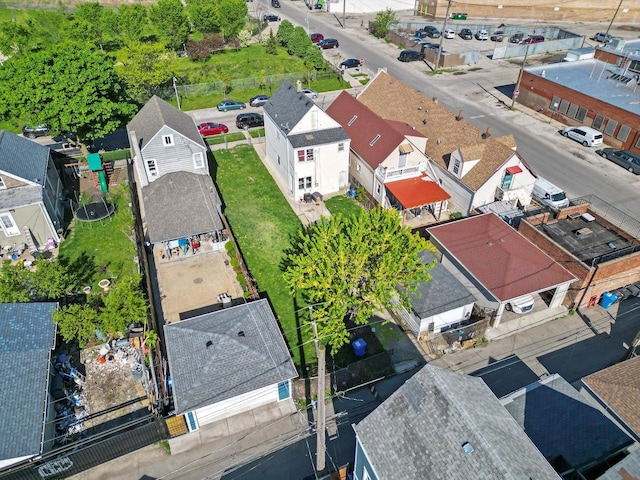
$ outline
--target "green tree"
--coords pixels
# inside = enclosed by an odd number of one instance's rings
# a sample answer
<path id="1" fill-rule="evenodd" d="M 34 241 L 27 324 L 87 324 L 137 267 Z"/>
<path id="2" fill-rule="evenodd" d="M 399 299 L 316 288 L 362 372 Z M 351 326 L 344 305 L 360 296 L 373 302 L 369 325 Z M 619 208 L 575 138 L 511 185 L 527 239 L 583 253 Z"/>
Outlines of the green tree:
<path id="1" fill-rule="evenodd" d="M 377 13 L 375 18 L 371 25 L 371 32 L 375 37 L 380 38 L 384 38 L 391 29 L 399 23 L 399 20 L 393 10 L 389 8 L 385 10 Z"/>
<path id="2" fill-rule="evenodd" d="M 288 46 L 289 40 L 294 28 L 293 24 L 288 20 L 282 20 L 278 29 L 276 36 L 276 38 L 279 44 L 286 47 Z"/>
<path id="3" fill-rule="evenodd" d="M 137 276 L 127 276 L 118 280 L 104 299 L 104 308 L 100 315 L 100 325 L 104 332 L 110 334 L 125 333 L 127 327 L 132 324 L 146 324 L 147 320 L 147 303 L 141 289 L 141 277 Z"/>
<path id="4" fill-rule="evenodd" d="M 299 58 L 303 58 L 306 51 L 309 45 L 313 45 L 308 35 L 303 27 L 297 25 L 292 31 L 289 37 L 287 45 L 287 49 L 290 54 L 295 56 Z"/>
<path id="5" fill-rule="evenodd" d="M 84 348 L 88 342 L 96 338 L 96 330 L 101 328 L 98 311 L 91 304 L 72 304 L 59 309 L 54 314 L 54 321 L 58 326 L 58 330 L 66 342 L 77 340 L 80 348 Z"/>
<path id="6" fill-rule="evenodd" d="M 263 44 L 265 48 L 266 53 L 270 55 L 278 55 L 277 48 L 277 41 L 276 39 L 271 28 L 268 36 L 264 37 Z"/>
<path id="7" fill-rule="evenodd" d="M 59 43 L 65 37 L 64 33 L 68 24 L 66 16 L 61 13 L 38 10 L 24 12 L 9 21 L 0 23 L 0 50 L 6 55 L 27 54 L 53 44 Z"/>
<path id="8" fill-rule="evenodd" d="M 139 98 L 150 98 L 160 86 L 172 80 L 176 67 L 176 53 L 167 51 L 161 45 L 157 44 L 136 44 L 124 48 L 119 52 L 116 70 L 120 77 L 126 81 L 131 91 Z"/>
<path id="9" fill-rule="evenodd" d="M 158 0 L 158 3 L 150 8 L 149 17 L 160 38 L 162 38 L 166 46 L 174 50 L 178 50 L 182 49 L 184 44 L 187 39 L 189 31 L 189 25 L 187 16 L 184 7 L 180 0 Z"/>
<path id="10" fill-rule="evenodd" d="M 29 288 L 29 270 L 25 268 L 20 264 L 12 265 L 11 260 L 3 260 L 0 272 L 0 302 L 5 303 L 18 303 L 30 301 Z"/>
<path id="11" fill-rule="evenodd" d="M 97 2 L 88 2 L 78 4 L 74 13 L 73 18 L 67 28 L 67 37 L 73 40 L 81 42 L 90 42 L 99 46 L 102 50 L 104 41 L 104 31 L 105 25 L 103 19 L 105 8 Z"/>
<path id="12" fill-rule="evenodd" d="M 215 2 L 208 0 L 187 0 L 187 13 L 193 27 L 196 31 L 204 34 L 216 32 L 218 28 Z"/>
<path id="13" fill-rule="evenodd" d="M 392 209 L 378 208 L 347 217 L 332 216 L 330 221 L 325 218 L 301 231 L 285 258 L 284 281 L 293 294 L 301 294 L 306 301 L 315 305 L 313 315 L 317 323 L 319 340 L 336 351 L 343 345 L 350 342 L 345 320 L 360 325 L 366 324 L 375 311 L 392 307 L 393 299 L 398 298 L 403 305 L 410 305 L 409 293 L 415 292 L 418 284 L 429 280 L 428 269 L 432 267 L 421 262 L 418 254 L 425 249 L 433 249 L 428 242 L 405 226 L 401 226 L 398 212 Z"/>
<path id="14" fill-rule="evenodd" d="M 134 4 L 132 5 L 123 5 L 118 8 L 117 14 L 111 21 L 115 21 L 112 27 L 117 35 L 123 39 L 125 45 L 129 45 L 140 42 L 148 23 L 147 9 L 140 4 Z"/>
<path id="15" fill-rule="evenodd" d="M 306 47 L 302 57 L 305 61 L 305 63 L 311 63 L 315 69 L 321 69 L 325 62 L 324 58 L 321 51 L 318 47 L 311 43 Z"/>
<path id="16" fill-rule="evenodd" d="M 89 140 L 112 132 L 126 123 L 137 110 L 137 106 L 129 100 L 124 83 L 117 75 L 113 66 L 113 60 L 103 53 L 86 46 L 70 44 L 59 44 L 27 56 L 13 57 L 3 63 L 0 73 L 0 116 L 6 118 L 10 116 L 23 118 L 32 124 L 48 123 L 54 133 L 74 132 L 83 146 Z"/>
<path id="17" fill-rule="evenodd" d="M 219 32 L 226 40 L 236 36 L 241 31 L 245 24 L 248 11 L 246 0 L 218 0 L 215 5 L 216 21 L 216 25 Z"/>
<path id="18" fill-rule="evenodd" d="M 248 47 L 251 40 L 252 35 L 251 34 L 248 30 L 244 29 L 238 33 L 237 37 L 239 44 L 240 48 L 244 48 Z"/>
<path id="19" fill-rule="evenodd" d="M 42 258 L 37 260 L 34 265 L 35 269 L 29 273 L 30 297 L 34 300 L 59 300 L 66 294 L 71 292 L 74 286 L 71 277 L 60 262 L 53 262 L 47 259 Z"/>

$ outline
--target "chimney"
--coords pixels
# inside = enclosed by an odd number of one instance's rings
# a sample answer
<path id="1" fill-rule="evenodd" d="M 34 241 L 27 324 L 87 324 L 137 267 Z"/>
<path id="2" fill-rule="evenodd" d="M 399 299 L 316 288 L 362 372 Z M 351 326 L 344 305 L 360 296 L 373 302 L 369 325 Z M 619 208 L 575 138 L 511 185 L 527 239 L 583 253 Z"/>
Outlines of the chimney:
<path id="1" fill-rule="evenodd" d="M 299 80 L 297 80 L 296 85 L 296 92 L 300 93 L 301 91 L 301 81 Z"/>
<path id="2" fill-rule="evenodd" d="M 464 118 L 463 115 L 463 110 L 460 110 L 458 114 L 458 115 L 454 118 L 458 121 L 462 120 Z"/>
<path id="3" fill-rule="evenodd" d="M 437 97 L 433 97 L 432 100 L 433 102 L 437 104 L 438 103 L 438 99 Z"/>
<path id="4" fill-rule="evenodd" d="M 482 138 L 485 139 L 489 138 L 491 135 L 490 130 L 492 129 L 489 127 L 487 127 L 486 131 L 482 134 Z"/>

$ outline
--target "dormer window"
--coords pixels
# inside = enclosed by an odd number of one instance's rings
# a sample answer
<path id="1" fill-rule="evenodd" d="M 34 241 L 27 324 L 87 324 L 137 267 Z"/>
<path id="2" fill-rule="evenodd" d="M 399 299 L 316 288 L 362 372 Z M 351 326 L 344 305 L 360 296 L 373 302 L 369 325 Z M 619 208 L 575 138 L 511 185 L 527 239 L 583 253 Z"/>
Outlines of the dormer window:
<path id="1" fill-rule="evenodd" d="M 173 146 L 174 144 L 174 142 L 173 135 L 169 134 L 170 135 L 164 135 L 163 138 L 163 142 L 164 146 Z"/>
<path id="2" fill-rule="evenodd" d="M 461 163 L 459 159 L 455 157 L 454 162 L 453 169 L 453 173 L 458 174 L 459 172 Z"/>

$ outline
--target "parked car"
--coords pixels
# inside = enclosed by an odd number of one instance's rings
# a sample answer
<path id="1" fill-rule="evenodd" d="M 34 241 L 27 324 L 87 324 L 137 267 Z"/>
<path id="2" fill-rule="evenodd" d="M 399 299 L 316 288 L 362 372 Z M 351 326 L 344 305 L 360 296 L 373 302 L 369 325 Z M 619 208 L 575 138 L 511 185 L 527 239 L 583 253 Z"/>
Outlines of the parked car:
<path id="1" fill-rule="evenodd" d="M 521 314 L 526 313 L 532 310 L 534 305 L 534 299 L 532 295 L 527 294 L 514 299 L 505 305 L 506 310 Z"/>
<path id="2" fill-rule="evenodd" d="M 281 6 L 279 2 L 279 0 L 271 0 L 271 6 L 274 8 L 281 8 Z"/>
<path id="3" fill-rule="evenodd" d="M 595 151 L 597 154 L 623 167 L 629 171 L 637 175 L 640 175 L 640 155 L 629 150 L 617 150 L 610 148 L 603 148 L 605 149 Z"/>
<path id="4" fill-rule="evenodd" d="M 500 30 L 498 30 L 491 35 L 490 40 L 492 41 L 499 42 L 503 42 L 504 38 L 504 31 Z"/>
<path id="5" fill-rule="evenodd" d="M 419 39 L 427 37 L 427 32 L 423 30 L 417 30 L 414 35 L 414 37 Z"/>
<path id="6" fill-rule="evenodd" d="M 232 100 L 224 100 L 217 105 L 217 109 L 222 112 L 225 111 L 240 109 L 245 109 L 246 107 L 245 103 Z"/>
<path id="7" fill-rule="evenodd" d="M 544 36 L 540 35 L 530 35 L 530 36 L 522 41 L 523 44 L 530 44 L 541 43 L 545 41 Z"/>
<path id="8" fill-rule="evenodd" d="M 399 61 L 403 62 L 422 61 L 425 57 L 424 53 L 413 50 L 404 50 L 400 52 L 398 59 Z"/>
<path id="9" fill-rule="evenodd" d="M 280 21 L 280 17 L 274 14 L 270 13 L 266 14 L 264 14 L 263 19 L 264 22 L 276 22 Z"/>
<path id="10" fill-rule="evenodd" d="M 309 98 L 314 99 L 318 97 L 318 93 L 315 91 L 308 89 L 302 89 L 300 92 Z"/>
<path id="11" fill-rule="evenodd" d="M 337 39 L 329 38 L 326 38 L 315 44 L 321 49 L 339 48 L 339 43 Z"/>
<path id="12" fill-rule="evenodd" d="M 473 39 L 473 35 L 470 29 L 468 28 L 463 28 L 459 33 L 459 35 L 462 39 L 467 40 L 471 40 Z"/>
<path id="13" fill-rule="evenodd" d="M 322 40 L 324 39 L 324 35 L 320 33 L 311 33 L 310 36 L 312 43 L 317 43 Z"/>
<path id="14" fill-rule="evenodd" d="M 428 37 L 435 38 L 439 38 L 441 34 L 439 30 L 436 27 L 432 26 L 426 26 L 421 29 L 425 32 Z"/>
<path id="15" fill-rule="evenodd" d="M 594 40 L 598 42 L 604 43 L 608 43 L 612 40 L 612 36 L 603 32 L 598 32 L 591 38 Z"/>
<path id="16" fill-rule="evenodd" d="M 475 38 L 478 40 L 485 41 L 489 39 L 489 35 L 487 31 L 485 30 L 480 30 L 475 34 Z"/>
<path id="17" fill-rule="evenodd" d="M 561 130 L 562 135 L 572 139 L 580 143 L 586 147 L 597 146 L 602 145 L 603 140 L 603 136 L 601 132 L 590 127 L 582 126 L 577 127 L 568 127 Z"/>
<path id="18" fill-rule="evenodd" d="M 455 31 L 451 29 L 446 29 L 443 31 L 443 35 L 445 39 L 453 39 L 455 36 Z"/>
<path id="19" fill-rule="evenodd" d="M 218 135 L 219 134 L 228 133 L 228 127 L 225 125 L 220 123 L 206 122 L 197 126 L 199 133 L 204 136 Z"/>
<path id="20" fill-rule="evenodd" d="M 255 96 L 250 99 L 249 104 L 252 107 L 259 107 L 264 105 L 268 101 L 270 97 L 267 95 L 261 94 Z"/>
<path id="21" fill-rule="evenodd" d="M 264 119 L 263 115 L 256 113 L 245 113 L 239 114 L 236 118 L 236 124 L 237 128 L 242 129 L 248 129 L 253 127 L 264 126 Z"/>
<path id="22" fill-rule="evenodd" d="M 24 125 L 22 131 L 23 136 L 28 138 L 32 138 L 48 135 L 50 131 L 49 125 L 42 124 L 34 127 L 30 127 L 29 125 Z"/>
<path id="23" fill-rule="evenodd" d="M 509 39 L 509 42 L 512 43 L 520 43 L 524 38 L 524 33 L 516 33 L 512 35 L 511 35 Z"/>
<path id="24" fill-rule="evenodd" d="M 360 60 L 355 58 L 349 58 L 340 63 L 339 66 L 341 69 L 344 68 L 352 68 L 359 67 L 360 65 Z"/>

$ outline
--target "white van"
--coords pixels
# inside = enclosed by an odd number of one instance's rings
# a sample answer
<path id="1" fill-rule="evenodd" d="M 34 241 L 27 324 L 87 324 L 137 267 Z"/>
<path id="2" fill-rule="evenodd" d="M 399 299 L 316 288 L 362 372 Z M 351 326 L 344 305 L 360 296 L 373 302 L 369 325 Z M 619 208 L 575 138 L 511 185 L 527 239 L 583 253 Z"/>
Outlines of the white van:
<path id="1" fill-rule="evenodd" d="M 564 191 L 544 178 L 538 177 L 535 182 L 532 194 L 539 202 L 555 209 L 563 208 L 569 206 L 569 202 Z"/>
<path id="2" fill-rule="evenodd" d="M 573 139 L 577 141 L 586 147 L 599 146 L 603 144 L 603 136 L 601 132 L 592 128 L 584 126 L 577 127 L 568 127 L 562 130 L 562 134 L 566 137 Z"/>

